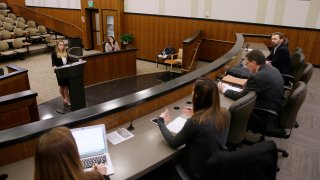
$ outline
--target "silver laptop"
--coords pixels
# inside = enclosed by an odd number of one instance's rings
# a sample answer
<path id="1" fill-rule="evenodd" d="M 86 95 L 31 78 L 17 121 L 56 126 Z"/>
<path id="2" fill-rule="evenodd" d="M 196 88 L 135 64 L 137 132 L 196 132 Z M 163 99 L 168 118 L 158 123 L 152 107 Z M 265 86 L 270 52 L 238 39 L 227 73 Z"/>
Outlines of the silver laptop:
<path id="1" fill-rule="evenodd" d="M 96 164 L 100 164 L 102 163 L 106 165 L 107 169 L 107 175 L 114 174 L 114 170 L 108 151 L 105 126 L 104 124 L 99 124 L 101 125 L 97 125 L 71 129 L 72 134 L 75 139 L 77 145 L 81 160 L 84 166 L 85 170 L 85 171 L 89 171 L 95 163 Z"/>

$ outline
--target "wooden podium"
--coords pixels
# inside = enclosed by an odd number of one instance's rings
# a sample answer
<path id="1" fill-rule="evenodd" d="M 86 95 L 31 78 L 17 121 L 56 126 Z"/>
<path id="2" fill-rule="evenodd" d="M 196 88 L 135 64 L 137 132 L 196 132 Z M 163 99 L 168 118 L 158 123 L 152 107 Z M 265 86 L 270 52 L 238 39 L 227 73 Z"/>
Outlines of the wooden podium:
<path id="1" fill-rule="evenodd" d="M 85 96 L 84 85 L 84 80 L 83 76 L 84 72 L 84 65 L 87 61 L 83 61 L 81 62 L 77 62 L 58 67 L 56 71 L 58 75 L 61 79 L 68 79 L 69 81 L 69 92 L 71 104 L 71 111 L 73 111 L 87 107 L 86 106 Z M 60 112 L 63 113 L 65 112 Z"/>

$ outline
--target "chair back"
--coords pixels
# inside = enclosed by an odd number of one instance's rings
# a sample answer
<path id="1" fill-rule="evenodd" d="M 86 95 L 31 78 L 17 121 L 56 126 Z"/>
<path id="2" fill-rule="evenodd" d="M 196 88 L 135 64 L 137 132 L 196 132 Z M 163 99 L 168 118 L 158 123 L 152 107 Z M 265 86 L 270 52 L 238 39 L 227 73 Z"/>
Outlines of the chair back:
<path id="1" fill-rule="evenodd" d="M 179 48 L 178 53 L 178 59 L 182 59 L 183 57 L 183 49 L 181 48 Z"/>
<path id="2" fill-rule="evenodd" d="M 313 65 L 310 63 L 305 63 L 304 65 L 303 72 L 302 70 L 301 76 L 299 80 L 299 81 L 303 81 L 305 84 L 309 84 L 308 83 L 313 73 Z"/>
<path id="3" fill-rule="evenodd" d="M 21 22 L 25 24 L 26 22 L 24 18 L 22 17 L 18 17 L 17 20 L 17 22 Z"/>
<path id="4" fill-rule="evenodd" d="M 3 10 L 7 9 L 7 4 L 5 3 L 0 3 L 0 9 L 5 9 Z"/>
<path id="5" fill-rule="evenodd" d="M 295 126 L 296 122 L 296 119 L 298 112 L 306 97 L 307 91 L 307 87 L 305 83 L 301 81 L 298 82 L 294 84 L 294 85 L 291 93 L 287 99 L 283 108 L 279 116 L 279 124 L 280 128 L 287 129 L 291 129 Z"/>
<path id="6" fill-rule="evenodd" d="M 16 27 L 14 30 L 14 34 L 16 37 L 20 37 L 24 36 L 24 31 L 20 28 Z"/>
<path id="7" fill-rule="evenodd" d="M 108 42 L 105 41 L 101 43 L 102 48 L 102 52 L 106 52 L 105 49 L 106 43 Z"/>
<path id="8" fill-rule="evenodd" d="M 22 48 L 24 45 L 23 46 L 23 41 L 20 39 L 14 39 L 13 43 L 13 47 L 16 49 Z"/>
<path id="9" fill-rule="evenodd" d="M 305 57 L 303 53 L 300 51 L 298 50 L 292 54 L 291 57 L 291 64 L 293 71 L 293 76 L 296 77 L 300 72 L 301 74 L 301 68 L 303 68 L 303 64 L 304 64 Z"/>
<path id="10" fill-rule="evenodd" d="M 21 28 L 23 31 L 25 28 L 25 24 L 22 22 L 17 22 L 16 25 L 17 28 Z"/>
<path id="11" fill-rule="evenodd" d="M 4 41 L 0 41 L 0 51 L 4 51 L 8 49 L 9 49 L 9 47 L 8 43 Z"/>
<path id="12" fill-rule="evenodd" d="M 40 34 L 46 34 L 47 32 L 46 27 L 42 25 L 39 25 L 38 27 Z"/>
<path id="13" fill-rule="evenodd" d="M 276 176 L 278 156 L 276 144 L 272 141 L 264 141 L 253 145 L 245 147 L 240 149 L 236 151 L 218 151 L 213 154 L 207 162 L 206 165 L 204 179 L 225 180 L 225 179 L 248 180 L 275 180 Z"/>
<path id="14" fill-rule="evenodd" d="M 227 142 L 229 144 L 239 144 L 245 139 L 247 130 L 247 124 L 256 102 L 256 93 L 252 91 L 248 93 L 248 94 L 234 102 L 229 108 L 229 111 L 231 115 L 231 119 L 229 128 L 229 132 Z"/>
<path id="15" fill-rule="evenodd" d="M 4 75 L 4 70 L 1 66 L 0 69 L 0 76 Z"/>
<path id="16" fill-rule="evenodd" d="M 2 30 L 1 33 L 2 40 L 3 39 L 10 39 L 11 37 L 11 33 L 10 32 L 6 30 Z"/>
<path id="17" fill-rule="evenodd" d="M 10 25 L 15 25 L 15 21 L 12 19 L 8 17 L 6 17 L 5 20 L 6 22 L 12 24 Z"/>
<path id="18" fill-rule="evenodd" d="M 27 28 L 27 32 L 29 33 L 29 36 L 36 36 L 37 35 L 36 30 L 35 28 Z"/>
<path id="19" fill-rule="evenodd" d="M 3 25 L 4 29 L 10 32 L 12 32 L 14 28 L 12 24 L 10 23 L 5 22 Z"/>
<path id="20" fill-rule="evenodd" d="M 28 28 L 35 28 L 36 27 L 36 23 L 33 21 L 27 21 L 27 24 Z"/>
<path id="21" fill-rule="evenodd" d="M 9 12 L 8 17 L 14 20 L 18 19 L 17 18 L 15 14 L 14 13 L 10 13 Z"/>
<path id="22" fill-rule="evenodd" d="M 7 11 L 3 10 L 0 10 L 0 14 L 1 14 L 6 17 L 8 16 L 8 15 Z"/>
<path id="23" fill-rule="evenodd" d="M 1 14 L 0 15 L 0 21 L 5 22 L 5 16 Z"/>

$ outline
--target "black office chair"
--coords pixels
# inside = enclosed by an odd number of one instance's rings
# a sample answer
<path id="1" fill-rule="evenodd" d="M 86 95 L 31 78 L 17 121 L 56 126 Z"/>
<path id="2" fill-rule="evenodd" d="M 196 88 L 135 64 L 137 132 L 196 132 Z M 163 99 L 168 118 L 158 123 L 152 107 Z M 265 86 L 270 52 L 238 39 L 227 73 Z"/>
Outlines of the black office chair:
<path id="1" fill-rule="evenodd" d="M 240 180 L 276 180 L 277 165 L 278 157 L 276 144 L 272 141 L 265 141 L 253 145 L 242 148 L 236 151 L 220 151 L 214 152 L 210 158 L 206 163 L 203 179 L 208 180 L 214 179 L 215 180 L 231 180 L 235 179 Z M 177 179 L 187 180 L 191 179 L 188 175 L 180 165 L 176 165 L 175 168 L 178 177 Z"/>
<path id="2" fill-rule="evenodd" d="M 255 108 L 255 110 L 264 112 L 265 113 L 270 113 L 277 116 L 278 118 L 278 127 L 273 129 L 270 129 L 264 132 L 260 132 L 256 130 L 252 130 L 253 132 L 257 132 L 262 134 L 261 138 L 260 136 L 260 141 L 261 141 L 265 140 L 265 136 L 284 138 L 286 139 L 290 137 L 292 129 L 295 125 L 298 112 L 306 97 L 307 91 L 307 87 L 305 83 L 301 81 L 298 81 L 294 86 L 291 93 L 286 101 L 284 106 L 279 114 L 269 109 Z M 288 152 L 282 149 L 278 149 L 278 151 L 282 153 L 284 157 L 288 157 Z"/>
<path id="3" fill-rule="evenodd" d="M 310 63 L 306 63 L 303 65 L 303 69 L 301 74 L 298 78 L 297 76 L 297 81 L 302 81 L 306 84 L 308 84 L 309 80 L 310 80 L 313 73 L 313 65 Z"/>
<path id="4" fill-rule="evenodd" d="M 4 75 L 4 69 L 2 68 L 0 68 L 0 76 Z"/>
<path id="5" fill-rule="evenodd" d="M 303 70 L 303 66 L 305 59 L 305 57 L 303 53 L 301 48 L 298 49 L 296 49 L 296 50 L 291 56 L 291 57 L 292 75 L 286 74 L 282 74 L 283 78 L 284 78 L 285 82 L 290 82 L 291 85 L 287 84 L 286 84 L 285 88 L 289 89 L 292 88 L 292 84 L 299 81 L 297 77 L 301 74 Z"/>
<path id="6" fill-rule="evenodd" d="M 256 102 L 256 93 L 252 91 L 248 93 L 248 94 L 234 102 L 229 108 L 229 111 L 231 115 L 231 119 L 229 128 L 229 132 L 227 142 L 227 147 L 231 150 L 235 150 L 238 145 L 242 144 L 243 140 L 245 140 L 247 131 L 247 127 L 248 121 L 253 110 Z"/>

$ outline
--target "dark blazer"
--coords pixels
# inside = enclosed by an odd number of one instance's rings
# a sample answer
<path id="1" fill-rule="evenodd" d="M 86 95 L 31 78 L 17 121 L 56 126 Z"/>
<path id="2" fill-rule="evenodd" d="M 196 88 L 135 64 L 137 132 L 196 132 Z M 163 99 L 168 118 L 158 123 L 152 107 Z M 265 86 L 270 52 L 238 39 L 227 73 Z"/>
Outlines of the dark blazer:
<path id="1" fill-rule="evenodd" d="M 225 146 L 227 138 L 229 128 L 224 129 L 222 132 L 218 132 L 215 127 L 215 123 L 198 124 L 200 123 L 193 121 L 195 120 L 188 119 L 181 131 L 175 136 L 171 134 L 164 123 L 163 118 L 159 117 L 157 121 L 161 132 L 167 142 L 172 148 L 176 148 L 185 144 L 186 144 L 183 158 L 184 158 L 183 164 L 188 173 L 192 178 L 190 179 L 199 179 L 203 176 L 205 163 L 215 151 L 221 150 L 225 150 L 227 146 Z M 228 118 L 230 119 L 230 115 Z"/>
<path id="2" fill-rule="evenodd" d="M 248 92 L 252 91 L 256 92 L 257 96 L 256 105 L 254 106 L 258 107 L 272 110 L 278 112 L 281 110 L 284 102 L 283 94 L 284 82 L 282 77 L 280 73 L 277 69 L 271 66 L 264 64 L 260 66 L 259 70 L 250 77 L 249 78 L 245 87 L 242 92 L 238 92 L 230 90 L 227 90 L 224 94 L 228 97 L 232 99 L 236 100 L 242 97 L 248 93 Z"/>
<path id="3" fill-rule="evenodd" d="M 58 58 L 56 53 L 54 51 L 51 55 L 52 61 L 52 66 L 58 66 L 56 67 L 63 66 L 63 62 L 61 58 Z M 71 63 L 71 61 L 68 55 L 67 58 L 67 64 L 70 63 Z"/>
<path id="4" fill-rule="evenodd" d="M 292 75 L 292 71 L 291 60 L 290 54 L 287 46 L 282 44 L 276 49 L 276 52 L 274 53 L 273 49 L 270 54 L 267 58 L 267 59 L 271 61 L 272 66 L 276 67 L 280 72 L 282 74 L 287 74 Z"/>

